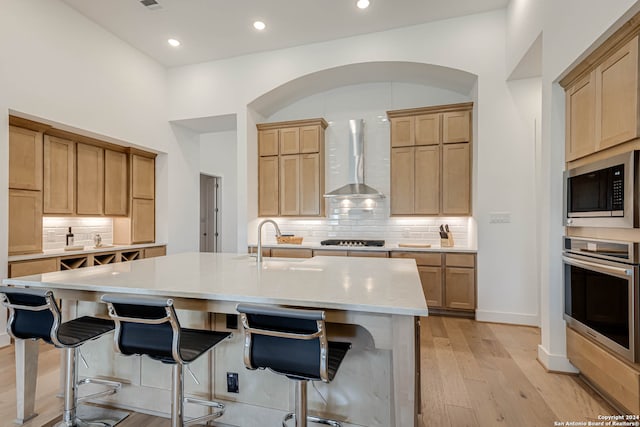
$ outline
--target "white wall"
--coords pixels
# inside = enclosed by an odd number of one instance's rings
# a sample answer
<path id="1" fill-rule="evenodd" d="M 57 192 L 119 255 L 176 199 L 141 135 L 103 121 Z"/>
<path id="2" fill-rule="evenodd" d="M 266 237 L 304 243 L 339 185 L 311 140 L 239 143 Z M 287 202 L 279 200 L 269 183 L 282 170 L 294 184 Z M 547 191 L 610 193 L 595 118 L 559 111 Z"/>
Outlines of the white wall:
<path id="1" fill-rule="evenodd" d="M 221 221 L 220 240 L 222 252 L 239 252 L 237 244 L 237 232 L 238 228 L 237 215 L 237 165 L 235 161 L 237 157 L 236 143 L 237 139 L 236 131 L 201 134 L 200 139 L 200 171 L 205 174 L 221 178 L 221 204 L 220 209 Z"/>
<path id="2" fill-rule="evenodd" d="M 256 166 L 255 123 L 261 120 L 245 106 L 261 95 L 294 79 L 313 73 L 350 64 L 378 61 L 405 61 L 439 65 L 466 71 L 478 76 L 476 112 L 477 116 L 475 148 L 478 203 L 473 208 L 478 222 L 478 248 L 481 254 L 478 271 L 479 303 L 479 318 L 531 324 L 538 324 L 537 289 L 535 266 L 529 262 L 531 252 L 535 253 L 535 230 L 529 224 L 535 223 L 535 207 L 530 203 L 534 169 L 530 157 L 520 152 L 523 134 L 532 138 L 521 118 L 511 89 L 506 82 L 506 11 L 481 14 L 361 36 L 177 68 L 169 70 L 170 119 L 180 119 L 238 112 L 238 248 L 247 244 L 247 230 L 243 226 L 256 218 L 255 199 Z M 513 223 L 503 225 L 498 239 L 494 236 L 488 222 L 488 213 L 497 209 L 512 212 Z M 495 191 L 507 182 L 510 190 L 507 194 Z"/>
<path id="3" fill-rule="evenodd" d="M 540 0 L 510 0 L 507 9 L 507 31 L 506 46 L 507 54 L 505 59 L 507 65 L 508 75 L 512 72 L 526 53 L 538 36 L 542 31 L 543 23 L 543 10 L 544 2 Z"/>

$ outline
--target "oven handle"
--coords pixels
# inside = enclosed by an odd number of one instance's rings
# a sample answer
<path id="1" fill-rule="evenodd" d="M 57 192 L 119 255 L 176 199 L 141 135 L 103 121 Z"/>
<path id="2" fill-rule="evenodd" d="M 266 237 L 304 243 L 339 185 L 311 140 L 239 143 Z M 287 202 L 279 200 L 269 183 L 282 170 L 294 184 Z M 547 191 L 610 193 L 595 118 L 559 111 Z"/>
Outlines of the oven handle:
<path id="1" fill-rule="evenodd" d="M 578 266 L 588 267 L 594 270 L 604 273 L 608 273 L 618 275 L 633 276 L 633 269 L 617 267 L 585 261 L 563 256 L 563 261 L 568 264 Z"/>

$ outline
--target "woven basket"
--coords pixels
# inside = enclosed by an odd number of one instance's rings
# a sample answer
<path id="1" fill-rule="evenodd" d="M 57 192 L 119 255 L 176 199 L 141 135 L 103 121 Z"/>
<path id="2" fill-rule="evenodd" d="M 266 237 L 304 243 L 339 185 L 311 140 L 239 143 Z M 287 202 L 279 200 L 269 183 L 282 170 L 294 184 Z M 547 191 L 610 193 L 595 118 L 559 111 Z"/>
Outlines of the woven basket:
<path id="1" fill-rule="evenodd" d="M 303 240 L 303 237 L 293 236 L 277 236 L 277 243 L 280 244 L 301 244 Z"/>

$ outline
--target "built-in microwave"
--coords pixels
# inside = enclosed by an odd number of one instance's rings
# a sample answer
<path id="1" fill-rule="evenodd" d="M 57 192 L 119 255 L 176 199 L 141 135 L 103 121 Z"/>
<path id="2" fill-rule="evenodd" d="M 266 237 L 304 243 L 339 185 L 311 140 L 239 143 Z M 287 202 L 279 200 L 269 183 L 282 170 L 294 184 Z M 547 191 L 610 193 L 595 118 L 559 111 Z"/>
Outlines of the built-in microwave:
<path id="1" fill-rule="evenodd" d="M 633 228 L 639 226 L 638 215 L 638 200 L 637 193 L 640 188 L 638 184 L 638 160 L 640 151 L 632 151 L 601 160 L 565 171 L 564 176 L 564 221 L 566 226 L 591 227 Z"/>

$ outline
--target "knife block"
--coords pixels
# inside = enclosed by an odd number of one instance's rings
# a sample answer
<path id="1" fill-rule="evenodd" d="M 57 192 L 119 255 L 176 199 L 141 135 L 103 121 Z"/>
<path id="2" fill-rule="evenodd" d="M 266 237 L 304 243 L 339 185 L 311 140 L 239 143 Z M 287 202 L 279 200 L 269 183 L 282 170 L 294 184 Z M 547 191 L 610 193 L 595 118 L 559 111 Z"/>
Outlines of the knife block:
<path id="1" fill-rule="evenodd" d="M 453 247 L 454 245 L 454 241 L 453 237 L 452 232 L 447 232 L 447 238 L 441 238 L 441 247 Z"/>

